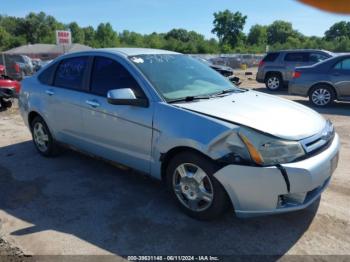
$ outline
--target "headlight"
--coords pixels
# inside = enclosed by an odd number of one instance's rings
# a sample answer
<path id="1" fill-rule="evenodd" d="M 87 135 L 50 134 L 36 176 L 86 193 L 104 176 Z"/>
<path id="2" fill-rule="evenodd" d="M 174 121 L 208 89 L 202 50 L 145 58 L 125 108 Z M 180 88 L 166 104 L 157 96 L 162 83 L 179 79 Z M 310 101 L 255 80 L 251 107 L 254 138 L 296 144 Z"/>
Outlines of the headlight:
<path id="1" fill-rule="evenodd" d="M 249 152 L 252 159 L 256 164 L 265 166 L 286 163 L 291 162 L 300 157 L 305 155 L 305 151 L 300 143 L 295 141 L 288 141 L 282 140 L 262 134 L 246 128 L 240 130 L 239 135 L 242 140 L 246 146 Z"/>

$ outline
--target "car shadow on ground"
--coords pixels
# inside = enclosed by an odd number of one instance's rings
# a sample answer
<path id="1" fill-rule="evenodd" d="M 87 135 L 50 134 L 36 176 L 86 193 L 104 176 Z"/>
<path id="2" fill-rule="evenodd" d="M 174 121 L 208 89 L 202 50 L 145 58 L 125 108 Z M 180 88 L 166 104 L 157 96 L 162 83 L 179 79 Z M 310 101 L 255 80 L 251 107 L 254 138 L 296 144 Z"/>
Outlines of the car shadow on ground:
<path id="1" fill-rule="evenodd" d="M 132 171 L 119 169 L 105 162 L 68 150 L 56 158 L 43 158 L 35 150 L 33 144 L 29 141 L 0 148 L 0 208 L 15 217 L 33 224 L 33 226 L 16 230 L 9 234 L 19 237 L 49 230 L 70 234 L 101 248 L 121 256 L 132 255 L 190 255 L 283 255 L 295 244 L 308 228 L 318 209 L 318 202 L 303 211 L 288 214 L 250 219 L 237 219 L 231 211 L 221 219 L 210 222 L 203 222 L 194 220 L 181 213 L 171 199 L 161 183 Z"/>

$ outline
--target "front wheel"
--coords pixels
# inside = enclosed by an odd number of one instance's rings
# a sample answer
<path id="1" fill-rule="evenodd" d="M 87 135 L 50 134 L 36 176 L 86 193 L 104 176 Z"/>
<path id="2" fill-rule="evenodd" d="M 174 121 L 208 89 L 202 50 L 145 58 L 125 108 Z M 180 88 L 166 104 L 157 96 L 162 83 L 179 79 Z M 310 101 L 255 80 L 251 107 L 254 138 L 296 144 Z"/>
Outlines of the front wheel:
<path id="1" fill-rule="evenodd" d="M 319 86 L 315 86 L 310 92 L 309 97 L 310 102 L 315 106 L 319 107 L 323 107 L 328 106 L 333 103 L 333 102 L 335 98 L 335 94 L 332 88 L 326 85 L 317 85 Z"/>
<path id="2" fill-rule="evenodd" d="M 209 220 L 217 218 L 227 210 L 228 206 L 228 198 L 224 189 L 217 179 L 213 175 L 218 169 L 215 163 L 196 153 L 190 153 L 186 152 L 178 155 L 173 158 L 167 168 L 167 183 L 168 187 L 171 192 L 173 197 L 185 213 L 194 218 L 202 220 Z"/>

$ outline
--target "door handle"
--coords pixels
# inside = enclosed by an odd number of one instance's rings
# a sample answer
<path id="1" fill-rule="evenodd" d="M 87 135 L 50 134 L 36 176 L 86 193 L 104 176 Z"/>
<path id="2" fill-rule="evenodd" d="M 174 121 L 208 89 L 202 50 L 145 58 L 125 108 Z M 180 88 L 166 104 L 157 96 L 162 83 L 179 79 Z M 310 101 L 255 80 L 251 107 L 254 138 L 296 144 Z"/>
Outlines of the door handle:
<path id="1" fill-rule="evenodd" d="M 46 90 L 45 93 L 50 96 L 54 95 L 54 92 L 51 90 Z"/>
<path id="2" fill-rule="evenodd" d="M 334 75 L 332 76 L 340 76 L 341 74 L 337 72 L 332 74 Z"/>
<path id="3" fill-rule="evenodd" d="M 100 106 L 100 104 L 95 100 L 87 100 L 86 103 L 87 104 L 94 108 L 96 108 Z"/>

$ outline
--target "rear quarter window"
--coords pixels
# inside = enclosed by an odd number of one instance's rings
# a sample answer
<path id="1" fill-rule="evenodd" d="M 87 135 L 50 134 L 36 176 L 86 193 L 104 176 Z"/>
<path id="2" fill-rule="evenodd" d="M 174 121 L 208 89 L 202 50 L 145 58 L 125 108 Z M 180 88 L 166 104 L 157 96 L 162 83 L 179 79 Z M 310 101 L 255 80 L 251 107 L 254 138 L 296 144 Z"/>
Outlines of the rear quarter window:
<path id="1" fill-rule="evenodd" d="M 54 76 L 55 70 L 57 66 L 57 64 L 52 64 L 54 65 L 51 65 L 46 68 L 39 74 L 38 79 L 40 83 L 47 85 L 52 85 Z"/>
<path id="2" fill-rule="evenodd" d="M 350 70 L 350 58 L 345 58 L 347 59 L 344 59 L 337 63 L 334 67 L 334 69 L 341 70 Z"/>
<path id="3" fill-rule="evenodd" d="M 264 57 L 263 62 L 274 62 L 278 57 L 280 53 L 270 53 L 268 54 Z"/>

